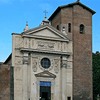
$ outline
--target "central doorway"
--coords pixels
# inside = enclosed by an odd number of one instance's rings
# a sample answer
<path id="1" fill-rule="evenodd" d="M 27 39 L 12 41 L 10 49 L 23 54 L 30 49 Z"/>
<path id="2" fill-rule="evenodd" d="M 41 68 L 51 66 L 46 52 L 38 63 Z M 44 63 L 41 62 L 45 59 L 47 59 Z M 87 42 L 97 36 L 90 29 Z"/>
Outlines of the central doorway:
<path id="1" fill-rule="evenodd" d="M 45 81 L 40 81 L 40 100 L 51 100 L 51 82 Z"/>

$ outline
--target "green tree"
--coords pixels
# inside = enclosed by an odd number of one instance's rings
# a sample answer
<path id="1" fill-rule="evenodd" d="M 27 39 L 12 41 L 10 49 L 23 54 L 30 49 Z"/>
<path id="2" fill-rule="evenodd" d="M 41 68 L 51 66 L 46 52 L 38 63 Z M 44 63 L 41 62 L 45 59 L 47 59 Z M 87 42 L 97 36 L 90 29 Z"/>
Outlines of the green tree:
<path id="1" fill-rule="evenodd" d="M 93 53 L 93 62 L 92 60 L 93 66 L 93 97 L 94 99 L 92 100 L 97 100 L 97 95 L 99 94 L 100 96 L 100 53 L 98 51 L 95 53 Z"/>

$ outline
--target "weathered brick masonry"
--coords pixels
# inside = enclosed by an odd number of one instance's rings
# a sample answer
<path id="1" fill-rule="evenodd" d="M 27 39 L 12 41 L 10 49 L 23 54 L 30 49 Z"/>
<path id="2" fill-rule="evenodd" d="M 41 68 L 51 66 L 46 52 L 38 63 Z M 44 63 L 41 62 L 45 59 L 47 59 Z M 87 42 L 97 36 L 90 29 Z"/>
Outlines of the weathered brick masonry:
<path id="1" fill-rule="evenodd" d="M 91 12 L 88 11 L 82 7 L 78 6 L 76 6 L 74 7 L 73 22 L 74 29 L 73 34 L 73 53 L 74 68 L 73 73 L 74 71 L 73 78 L 74 78 L 73 82 L 74 82 L 73 86 L 74 90 L 73 89 L 74 100 L 79 100 L 77 99 L 84 100 L 92 100 L 92 20 L 92 16 Z M 79 30 L 79 26 L 80 24 L 84 24 L 85 26 L 85 30 L 84 34 L 80 34 Z"/>
<path id="2" fill-rule="evenodd" d="M 0 100 L 10 100 L 10 67 L 7 65 L 2 64 L 1 66 L 0 64 Z"/>
<path id="3" fill-rule="evenodd" d="M 69 36 L 73 43 L 72 46 L 73 44 L 73 100 L 93 100 L 92 91 L 92 16 L 95 12 L 93 11 L 89 8 L 79 2 L 77 2 L 75 3 L 64 6 L 58 7 L 58 8 L 49 19 L 51 21 L 52 27 L 53 25 L 56 29 L 57 24 L 58 25 L 60 26 L 60 31 L 62 31 L 62 29 L 64 26 L 66 30 L 66 34 Z M 82 23 L 85 27 L 85 29 L 84 34 L 81 34 L 80 31 L 80 26 Z M 71 23 L 71 31 L 69 34 L 68 29 L 68 23 Z"/>
<path id="4" fill-rule="evenodd" d="M 0 63 L 0 100 L 10 100 L 10 86 L 11 88 L 10 84 L 11 82 L 10 83 L 11 77 L 10 76 L 11 72 L 10 68 L 11 70 L 10 66 L 11 68 L 11 54 L 4 63 Z"/>

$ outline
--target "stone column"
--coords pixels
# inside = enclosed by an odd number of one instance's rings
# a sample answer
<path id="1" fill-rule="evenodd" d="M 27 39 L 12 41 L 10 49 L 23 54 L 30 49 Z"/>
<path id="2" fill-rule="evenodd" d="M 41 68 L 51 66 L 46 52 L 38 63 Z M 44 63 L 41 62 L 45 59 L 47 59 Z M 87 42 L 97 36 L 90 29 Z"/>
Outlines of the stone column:
<path id="1" fill-rule="evenodd" d="M 23 60 L 23 100 L 28 100 L 28 70 L 27 72 L 28 68 L 29 60 L 28 53 L 24 53 Z"/>
<path id="2" fill-rule="evenodd" d="M 31 55 L 32 54 L 28 55 L 28 60 L 29 62 L 28 63 L 27 74 L 27 78 L 28 84 L 27 82 L 28 88 L 28 100 L 30 100 L 31 87 Z"/>
<path id="3" fill-rule="evenodd" d="M 62 91 L 61 90 L 62 94 L 62 99 L 60 100 L 66 100 L 66 78 L 67 72 L 66 74 L 67 62 L 67 57 L 66 56 L 62 56 L 61 63 L 61 70 L 62 72 L 61 71 L 62 75 L 61 79 L 62 77 L 61 81 L 62 79 L 62 83 L 61 87 Z"/>

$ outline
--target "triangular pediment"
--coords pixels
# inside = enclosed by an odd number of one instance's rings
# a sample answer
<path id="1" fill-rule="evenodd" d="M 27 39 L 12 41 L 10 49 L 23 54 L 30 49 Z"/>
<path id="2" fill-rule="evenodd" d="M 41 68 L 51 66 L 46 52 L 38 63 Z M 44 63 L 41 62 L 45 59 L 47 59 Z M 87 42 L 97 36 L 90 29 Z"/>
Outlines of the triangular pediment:
<path id="1" fill-rule="evenodd" d="M 52 78 L 56 78 L 56 75 L 53 74 L 48 71 L 43 71 L 45 72 L 42 72 L 34 75 L 37 77 L 43 77 Z"/>
<path id="2" fill-rule="evenodd" d="M 24 35 L 27 36 L 32 36 L 30 37 L 34 36 L 32 37 L 42 38 L 49 39 L 47 38 L 51 39 L 49 38 L 54 39 L 60 39 L 69 41 L 69 40 L 66 35 L 59 31 L 53 27 L 49 25 L 42 25 L 36 28 L 32 29 L 31 29 L 23 33 L 23 37 Z"/>

